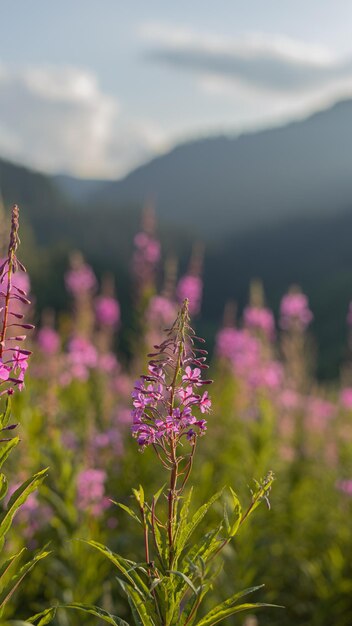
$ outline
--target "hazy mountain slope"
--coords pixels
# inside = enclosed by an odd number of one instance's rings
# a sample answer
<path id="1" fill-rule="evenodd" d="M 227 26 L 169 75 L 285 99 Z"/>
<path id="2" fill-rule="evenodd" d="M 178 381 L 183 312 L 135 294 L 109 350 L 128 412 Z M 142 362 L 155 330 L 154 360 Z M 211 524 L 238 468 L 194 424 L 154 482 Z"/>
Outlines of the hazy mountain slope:
<path id="1" fill-rule="evenodd" d="M 22 221 L 30 225 L 35 232 L 37 240 L 44 244 L 58 238 L 65 228 L 64 224 L 70 213 L 69 202 L 57 185 L 52 181 L 50 177 L 4 160 L 0 160 L 0 192 L 6 208 L 15 203 L 19 204 L 21 209 Z"/>
<path id="2" fill-rule="evenodd" d="M 77 203 L 85 203 L 91 195 L 96 195 L 106 187 L 111 181 L 96 179 L 89 179 L 75 178 L 75 177 L 63 174 L 59 174 L 52 177 L 54 184 L 68 197 L 73 201 Z"/>
<path id="3" fill-rule="evenodd" d="M 347 208 L 352 197 L 352 99 L 337 104 L 328 110 L 317 113 L 305 120 L 296 122 L 286 126 L 239 136 L 235 138 L 217 137 L 187 143 L 135 170 L 122 180 L 105 185 L 92 198 L 95 204 L 119 206 L 126 203 L 141 204 L 149 197 L 155 198 L 159 215 L 174 222 L 196 226 L 200 233 L 207 235 L 221 234 L 249 229 L 255 225 L 269 223 L 285 216 L 330 213 Z"/>

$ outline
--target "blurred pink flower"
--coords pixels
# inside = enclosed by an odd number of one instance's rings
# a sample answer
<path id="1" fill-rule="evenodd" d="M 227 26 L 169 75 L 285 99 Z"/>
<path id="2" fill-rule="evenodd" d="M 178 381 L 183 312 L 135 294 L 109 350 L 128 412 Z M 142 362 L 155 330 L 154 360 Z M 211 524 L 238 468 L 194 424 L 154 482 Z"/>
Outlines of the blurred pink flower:
<path id="1" fill-rule="evenodd" d="M 101 296 L 95 300 L 95 305 L 96 317 L 99 324 L 112 327 L 116 327 L 119 323 L 120 319 L 120 307 L 118 302 L 115 298 L 107 296 Z"/>
<path id="2" fill-rule="evenodd" d="M 352 390 L 351 386 L 346 388 L 342 389 L 340 393 L 340 402 L 343 408 L 350 410 L 352 409 Z"/>
<path id="3" fill-rule="evenodd" d="M 350 479 L 346 479 L 344 480 L 338 481 L 336 485 L 339 490 L 350 496 L 352 496 L 352 480 Z"/>
<path id="4" fill-rule="evenodd" d="M 157 296 L 152 297 L 149 303 L 147 314 L 147 317 L 150 322 L 159 325 L 166 326 L 170 325 L 173 321 L 176 315 L 176 308 L 174 303 L 169 299 L 163 296 Z"/>
<path id="5" fill-rule="evenodd" d="M 244 323 L 247 328 L 257 330 L 263 331 L 268 337 L 272 337 L 274 333 L 275 328 L 275 324 L 273 315 L 270 309 L 263 307 L 246 307 L 243 314 L 244 318 Z"/>
<path id="6" fill-rule="evenodd" d="M 313 318 L 313 314 L 309 308 L 307 295 L 297 292 L 299 293 L 288 293 L 282 298 L 280 306 L 280 316 L 281 314 L 280 324 L 283 329 L 287 329 L 291 327 L 292 324 L 298 324 L 303 330 L 309 325 Z"/>
<path id="7" fill-rule="evenodd" d="M 39 330 L 37 337 L 37 342 L 40 349 L 44 354 L 51 355 L 55 354 L 59 351 L 60 345 L 60 337 L 58 333 L 53 329 L 49 327 L 44 327 Z"/>
<path id="8" fill-rule="evenodd" d="M 198 276 L 190 275 L 190 274 L 182 277 L 179 281 L 176 292 L 178 301 L 181 303 L 186 299 L 190 300 L 189 301 L 189 311 L 191 315 L 195 315 L 199 313 L 201 306 L 201 300 L 202 296 L 203 284 L 202 279 Z"/>
<path id="9" fill-rule="evenodd" d="M 87 264 L 83 264 L 79 267 L 74 269 L 70 269 L 65 276 L 65 282 L 67 290 L 73 295 L 78 295 L 86 293 L 91 291 L 95 288 L 97 283 L 95 275 L 91 267 Z"/>
<path id="10" fill-rule="evenodd" d="M 77 477 L 77 504 L 78 508 L 88 512 L 95 517 L 100 517 L 110 505 L 109 499 L 105 496 L 105 484 L 107 477 L 106 471 L 99 469 L 88 469 L 80 472 Z"/>

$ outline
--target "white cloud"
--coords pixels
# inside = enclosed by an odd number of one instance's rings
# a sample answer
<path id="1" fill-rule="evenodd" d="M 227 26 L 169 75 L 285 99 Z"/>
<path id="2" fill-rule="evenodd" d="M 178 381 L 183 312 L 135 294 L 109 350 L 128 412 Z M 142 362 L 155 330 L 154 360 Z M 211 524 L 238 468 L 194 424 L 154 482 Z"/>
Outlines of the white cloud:
<path id="1" fill-rule="evenodd" d="M 124 112 L 123 108 L 115 99 L 102 92 L 94 75 L 88 72 L 70 67 L 30 67 L 14 70 L 0 64 L 0 155 L 38 169 L 49 172 L 63 171 L 83 176 L 101 177 L 115 177 L 124 173 L 130 168 L 139 163 L 142 158 L 154 152 L 161 144 L 163 139 L 159 131 L 147 122 L 131 120 Z"/>
<path id="2" fill-rule="evenodd" d="M 147 57 L 151 60 L 190 72 L 198 77 L 198 84 L 206 90 L 220 95 L 232 91 L 242 96 L 256 97 L 258 104 L 261 97 L 273 100 L 273 96 L 297 102 L 307 99 L 326 98 L 328 93 L 331 99 L 336 95 L 341 96 L 341 91 L 350 94 L 352 87 L 352 59 L 339 58 L 334 52 L 324 47 L 299 41 L 280 35 L 251 34 L 238 38 L 230 39 L 159 23 L 146 23 L 140 27 L 140 35 L 148 44 Z"/>

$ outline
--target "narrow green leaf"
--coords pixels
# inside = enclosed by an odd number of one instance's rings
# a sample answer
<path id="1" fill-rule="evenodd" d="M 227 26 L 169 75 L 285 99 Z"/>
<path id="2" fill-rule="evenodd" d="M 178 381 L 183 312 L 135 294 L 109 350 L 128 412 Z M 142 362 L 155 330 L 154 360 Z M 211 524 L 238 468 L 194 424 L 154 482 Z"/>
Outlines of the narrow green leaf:
<path id="1" fill-rule="evenodd" d="M 0 428 L 3 428 L 8 425 L 11 415 L 11 397 L 7 395 L 6 403 L 6 407 L 4 412 L 0 414 Z"/>
<path id="2" fill-rule="evenodd" d="M 155 505 L 158 501 L 165 487 L 166 483 L 165 482 L 162 486 L 156 493 L 153 497 Z"/>
<path id="3" fill-rule="evenodd" d="M 132 489 L 132 491 L 136 499 L 136 500 L 140 507 L 143 507 L 145 502 L 144 491 L 142 485 L 139 485 L 139 489 Z"/>
<path id="4" fill-rule="evenodd" d="M 192 486 L 188 493 L 183 502 L 180 512 L 176 530 L 175 535 L 175 543 L 177 543 L 177 538 L 180 537 L 181 541 L 183 536 L 187 522 L 191 500 L 193 492 L 193 488 Z"/>
<path id="5" fill-rule="evenodd" d="M 104 621 L 114 626 L 130 626 L 126 621 L 119 617 L 111 614 L 103 609 L 95 606 L 86 605 L 78 603 L 71 603 L 73 604 L 59 606 L 59 608 L 78 610 L 92 615 L 99 618 Z"/>
<path id="6" fill-rule="evenodd" d="M 0 568 L 0 581 L 2 584 L 2 578 L 6 576 L 6 575 L 9 571 L 12 565 L 13 564 L 14 564 L 16 560 L 18 560 L 26 549 L 22 548 L 19 552 L 12 556 L 4 562 Z"/>
<path id="7" fill-rule="evenodd" d="M 31 622 L 23 622 L 22 620 L 14 619 L 16 620 L 12 620 L 4 622 L 0 622 L 0 626 L 31 626 L 33 625 L 29 623 Z"/>
<path id="8" fill-rule="evenodd" d="M 111 502 L 126 512 L 136 521 L 140 524 L 141 524 L 141 521 L 135 512 L 129 507 L 121 503 L 111 500 Z"/>
<path id="9" fill-rule="evenodd" d="M 258 590 L 264 587 L 264 585 L 260 585 L 245 589 L 235 594 L 215 607 L 202 619 L 197 624 L 197 626 L 211 626 L 219 621 L 232 614 L 251 608 L 263 606 L 273 606 L 275 605 L 257 604 L 246 604 L 238 605 L 237 602 L 242 598 L 253 593 Z"/>
<path id="10" fill-rule="evenodd" d="M 204 535 L 200 541 L 192 547 L 188 554 L 187 560 L 193 563 L 201 557 L 206 564 L 207 561 L 213 554 L 218 548 L 223 539 L 220 535 L 222 529 L 223 523 L 221 522 L 217 528 L 213 529 Z"/>
<path id="11" fill-rule="evenodd" d="M 19 437 L 14 437 L 9 441 L 1 445 L 0 450 L 0 469 L 8 457 L 11 451 L 14 447 L 18 445 L 19 441 Z"/>
<path id="12" fill-rule="evenodd" d="M 2 500 L 5 496 L 7 494 L 8 488 L 8 481 L 6 476 L 2 473 L 0 473 L 0 500 Z"/>
<path id="13" fill-rule="evenodd" d="M 18 509 L 26 500 L 29 495 L 36 490 L 47 475 L 47 468 L 36 474 L 31 478 L 24 482 L 13 494 L 8 503 L 7 510 L 0 516 L 0 539 L 3 538 L 11 526 L 12 521 L 15 514 Z"/>
<path id="14" fill-rule="evenodd" d="M 29 618 L 29 622 L 33 624 L 37 622 L 36 626 L 44 626 L 48 624 L 53 620 L 56 615 L 57 609 L 57 607 L 51 607 Z"/>
<path id="15" fill-rule="evenodd" d="M 178 537 L 176 545 L 176 554 L 178 557 L 181 553 L 192 534 L 204 517 L 214 502 L 219 499 L 222 494 L 224 489 L 221 489 L 209 499 L 209 501 L 202 505 L 198 510 L 193 516 L 191 521 L 187 523 L 182 534 Z"/>
<path id="16" fill-rule="evenodd" d="M 7 603 L 13 594 L 21 583 L 25 577 L 33 568 L 39 561 L 47 557 L 51 553 L 46 551 L 41 551 L 34 556 L 30 561 L 24 564 L 16 575 L 12 577 L 8 584 L 1 590 L 0 597 L 0 608 L 2 609 Z"/>
<path id="17" fill-rule="evenodd" d="M 283 608 L 276 605 L 263 603 L 247 603 L 230 608 L 216 611 L 215 609 L 198 622 L 196 626 L 213 626 L 231 615 L 241 612 L 254 609 L 267 607 L 278 608 Z"/>
<path id="18" fill-rule="evenodd" d="M 132 612 L 135 621 L 137 626 L 155 626 L 155 622 L 152 618 L 151 611 L 147 609 L 148 605 L 144 602 L 136 591 L 134 587 L 127 583 L 119 579 L 118 580 L 121 586 L 127 596 Z"/>
<path id="19" fill-rule="evenodd" d="M 169 573 L 177 576 L 183 579 L 187 586 L 191 589 L 194 594 L 194 595 L 198 595 L 199 591 L 200 590 L 197 590 L 192 582 L 188 576 L 183 573 L 184 572 L 174 570 L 170 570 Z"/>
<path id="20" fill-rule="evenodd" d="M 229 487 L 230 492 L 232 497 L 232 501 L 234 509 L 234 514 L 235 520 L 230 527 L 229 532 L 229 536 L 233 538 L 236 534 L 240 525 L 242 518 L 242 508 L 239 499 L 237 495 L 231 487 Z"/>
<path id="21" fill-rule="evenodd" d="M 138 564 L 128 561 L 119 555 L 114 553 L 105 546 L 92 540 L 83 540 L 83 541 L 97 550 L 111 562 L 115 565 L 118 570 L 122 573 L 137 592 L 141 595 L 143 599 L 150 595 L 148 587 L 136 571 L 130 566 L 137 566 Z"/>

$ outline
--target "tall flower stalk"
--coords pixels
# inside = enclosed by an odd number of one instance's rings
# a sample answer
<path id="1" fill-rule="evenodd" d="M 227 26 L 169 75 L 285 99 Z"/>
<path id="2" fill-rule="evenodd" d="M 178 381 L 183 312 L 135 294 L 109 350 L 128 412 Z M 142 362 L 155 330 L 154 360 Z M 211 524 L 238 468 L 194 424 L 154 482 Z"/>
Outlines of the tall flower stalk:
<path id="1" fill-rule="evenodd" d="M 19 437 L 7 437 L 17 426 L 11 419 L 11 398 L 16 388 L 21 391 L 24 385 L 24 374 L 28 366 L 28 358 L 32 352 L 19 347 L 19 343 L 24 341 L 27 336 L 18 334 L 16 329 L 31 330 L 34 326 L 23 321 L 24 315 L 18 305 L 26 305 L 30 304 L 25 291 L 21 288 L 16 280 L 16 272 L 20 271 L 24 272 L 25 268 L 17 258 L 16 254 L 19 243 L 19 212 L 18 205 L 13 205 L 10 238 L 7 255 L 0 268 L 0 282 L 1 286 L 0 295 L 1 304 L 0 341 L 0 384 L 2 388 L 0 396 L 6 399 L 6 403 L 0 416 L 0 433 L 7 433 L 0 440 L 0 469 L 13 449 L 19 442 Z M 33 559 L 23 564 L 20 557 L 22 552 L 12 557 L 7 561 L 3 560 L 0 564 L 0 619 L 12 595 L 26 574 L 33 568 L 37 561 L 45 557 L 48 553 L 40 550 Z M 0 513 L 0 556 L 3 549 L 6 535 L 10 529 L 15 514 L 42 482 L 46 474 L 46 470 L 42 470 L 16 488 Z M 0 473 L 0 500 L 5 502 L 8 489 L 8 482 L 5 474 Z"/>
<path id="2" fill-rule="evenodd" d="M 191 471 L 198 436 L 204 434 L 206 427 L 206 420 L 193 414 L 198 411 L 202 414 L 210 412 L 211 402 L 207 392 L 200 394 L 197 390 L 213 381 L 201 379 L 201 371 L 209 367 L 204 363 L 207 351 L 195 347 L 196 343 L 204 341 L 197 337 L 191 327 L 187 301 L 186 299 L 171 329 L 166 331 L 166 339 L 159 345 L 155 346 L 155 352 L 148 355 L 149 359 L 148 375 L 143 375 L 136 385 L 133 395 L 134 408 L 132 412 L 133 422 L 132 432 L 141 448 L 152 445 L 163 467 L 170 472 L 168 499 L 168 521 L 167 526 L 169 549 L 169 567 L 172 568 L 174 560 L 174 541 L 177 503 L 185 487 Z M 185 439 L 189 442 L 191 452 L 185 453 Z"/>
<path id="3" fill-rule="evenodd" d="M 191 327 L 187 300 L 185 300 L 175 322 L 165 331 L 166 337 L 149 355 L 148 371 L 139 378 L 133 391 L 132 432 L 141 451 L 151 447 L 166 474 L 168 486 L 163 485 L 148 503 L 142 486 L 132 492 L 137 505 L 136 511 L 125 503 L 118 503 L 119 507 L 140 525 L 144 544 L 144 562 L 136 562 L 111 552 L 106 546 L 94 541 L 87 542 L 112 562 L 119 572 L 118 580 L 128 599 L 131 609 L 131 622 L 138 626 L 212 626 L 233 614 L 267 605 L 246 602 L 241 604 L 242 598 L 260 587 L 247 589 L 225 600 L 204 615 L 203 600 L 215 584 L 219 569 L 216 565 L 222 551 L 235 536 L 243 524 L 263 500 L 267 502 L 273 479 L 271 471 L 263 480 L 256 482 L 247 508 L 243 511 L 236 493 L 231 489 L 221 489 L 192 514 L 192 489 L 186 489 L 190 478 L 198 438 L 205 433 L 207 424 L 204 415 L 211 410 L 211 401 L 204 387 L 213 381 L 201 377 L 206 368 L 206 350 L 197 346 L 205 341 L 197 337 Z M 78 604 L 71 604 L 65 608 L 77 609 L 99 617 L 111 625 L 129 626 L 128 622 L 97 607 Z M 206 514 L 215 502 L 224 498 L 223 514 L 212 527 L 204 528 Z M 55 615 L 56 607 L 38 615 L 37 619 L 45 617 L 47 624 Z M 198 616 L 203 609 L 203 617 Z"/>

